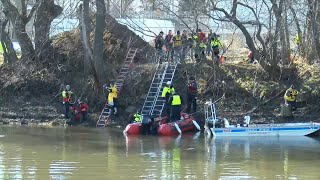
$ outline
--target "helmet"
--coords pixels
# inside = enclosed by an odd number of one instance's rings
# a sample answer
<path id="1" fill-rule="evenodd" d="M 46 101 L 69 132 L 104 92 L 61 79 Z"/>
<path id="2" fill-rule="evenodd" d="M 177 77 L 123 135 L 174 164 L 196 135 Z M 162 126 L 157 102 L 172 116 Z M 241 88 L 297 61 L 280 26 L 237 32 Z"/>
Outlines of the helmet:
<path id="1" fill-rule="evenodd" d="M 168 82 L 165 84 L 170 85 L 173 83 L 171 81 L 166 81 Z"/>
<path id="2" fill-rule="evenodd" d="M 66 85 L 66 90 L 70 90 L 70 85 Z"/>

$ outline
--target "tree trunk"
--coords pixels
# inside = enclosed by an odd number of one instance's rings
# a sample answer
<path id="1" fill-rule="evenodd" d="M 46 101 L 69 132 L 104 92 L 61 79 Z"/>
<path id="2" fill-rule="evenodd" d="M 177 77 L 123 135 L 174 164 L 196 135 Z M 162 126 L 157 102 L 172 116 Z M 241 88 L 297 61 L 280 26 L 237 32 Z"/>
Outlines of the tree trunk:
<path id="1" fill-rule="evenodd" d="M 6 63 L 10 65 L 17 61 L 18 59 L 18 58 L 14 49 L 13 46 L 12 42 L 9 35 L 8 34 L 5 30 L 6 25 L 8 21 L 6 18 L 2 23 L 0 19 L 0 30 L 1 28 L 0 37 L 0 42 L 4 50 L 4 63 Z"/>
<path id="2" fill-rule="evenodd" d="M 83 0 L 83 6 L 80 6 L 80 18 L 79 16 L 80 21 L 81 37 L 82 41 L 82 45 L 84 49 L 85 56 L 84 61 L 84 70 L 85 74 L 89 74 L 91 68 L 90 63 L 93 59 L 92 50 L 91 52 L 90 43 L 90 31 L 91 33 L 89 14 L 89 0 Z"/>
<path id="3" fill-rule="evenodd" d="M 278 7 L 277 2 L 276 4 L 275 0 L 271 0 L 271 1 L 273 5 L 273 9 L 276 20 L 276 29 L 278 29 L 279 36 L 281 47 L 281 58 L 284 65 L 289 64 L 289 60 L 288 49 L 286 42 L 285 31 L 285 18 L 282 16 L 286 14 L 283 13 L 283 8 L 284 0 L 280 0 L 279 5 Z M 277 41 L 277 32 L 275 35 L 275 41 Z"/>
<path id="4" fill-rule="evenodd" d="M 288 18 L 287 7 L 285 7 L 284 25 L 285 34 L 286 44 L 286 53 L 288 57 L 289 62 L 291 62 L 291 53 L 290 38 L 289 27 L 288 22 Z"/>
<path id="5" fill-rule="evenodd" d="M 31 40 L 26 31 L 26 25 L 28 21 L 27 17 L 20 15 L 19 11 L 18 10 L 15 6 L 14 7 L 10 1 L 11 0 L 1 0 L 2 4 L 4 8 L 4 13 L 7 18 L 12 22 L 13 26 L 13 30 L 19 44 L 21 48 L 22 56 L 22 58 L 29 59 L 33 59 L 35 54 L 33 45 Z"/>
<path id="6" fill-rule="evenodd" d="M 104 0 L 96 0 L 96 5 L 97 9 L 96 16 L 96 23 L 94 41 L 94 50 L 95 70 L 96 68 L 98 74 L 99 82 L 98 87 L 100 91 L 101 83 L 104 83 L 106 78 L 104 72 L 105 68 L 104 54 L 104 39 L 103 39 L 105 27 L 106 26 L 105 17 L 106 11 L 105 4 Z"/>
<path id="7" fill-rule="evenodd" d="M 49 40 L 50 29 L 52 21 L 58 16 L 62 13 L 62 7 L 54 4 L 54 0 L 37 0 L 37 3 L 39 3 L 39 5 L 37 9 L 36 14 L 34 25 L 35 29 L 35 48 L 40 59 L 44 60 L 48 57 L 51 57 L 53 49 Z"/>
<path id="8" fill-rule="evenodd" d="M 317 13 L 319 13 L 319 6 L 318 1 L 314 1 L 308 0 L 310 6 L 311 12 L 311 17 L 313 40 L 315 47 L 316 52 L 318 57 L 316 58 L 320 58 L 320 49 L 319 32 L 319 28 L 318 22 Z"/>

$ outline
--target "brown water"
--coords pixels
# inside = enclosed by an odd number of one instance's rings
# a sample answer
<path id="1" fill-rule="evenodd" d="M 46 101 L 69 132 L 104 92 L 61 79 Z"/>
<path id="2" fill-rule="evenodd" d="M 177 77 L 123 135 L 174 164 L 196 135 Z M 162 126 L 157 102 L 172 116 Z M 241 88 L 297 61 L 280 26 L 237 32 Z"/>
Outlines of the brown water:
<path id="1" fill-rule="evenodd" d="M 292 138 L 229 138 L 209 140 L 202 135 L 186 135 L 174 138 L 168 137 L 153 137 L 147 136 L 125 138 L 122 133 L 107 129 L 54 128 L 0 127 L 0 179 L 72 179 L 81 180 L 108 179 L 112 180 L 125 179 L 222 179 L 293 179 L 320 180 L 320 140 L 306 137 Z"/>

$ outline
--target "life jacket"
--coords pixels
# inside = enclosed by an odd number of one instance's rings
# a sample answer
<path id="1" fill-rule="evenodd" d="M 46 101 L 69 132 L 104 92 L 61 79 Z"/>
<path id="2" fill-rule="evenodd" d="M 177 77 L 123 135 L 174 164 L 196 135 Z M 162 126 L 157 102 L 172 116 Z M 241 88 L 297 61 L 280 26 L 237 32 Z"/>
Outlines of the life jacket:
<path id="1" fill-rule="evenodd" d="M 284 99 L 290 102 L 296 101 L 296 97 L 298 93 L 298 91 L 294 89 L 290 88 L 286 91 L 286 92 L 284 96 Z"/>
<path id="2" fill-rule="evenodd" d="M 162 93 L 162 97 L 166 97 L 169 96 L 174 93 L 175 89 L 172 87 L 170 87 L 166 86 L 165 88 L 164 86 Z"/>
<path id="3" fill-rule="evenodd" d="M 180 95 L 173 95 L 172 97 L 172 101 L 171 105 L 174 106 L 181 105 L 181 99 Z"/>
<path id="4" fill-rule="evenodd" d="M 168 86 L 164 87 L 162 93 L 161 97 L 164 97 L 166 102 L 168 102 L 170 97 L 175 91 L 176 90 L 172 87 L 166 87 Z"/>
<path id="5" fill-rule="evenodd" d="M 114 86 L 108 88 L 109 92 L 110 93 L 108 94 L 113 93 L 114 98 L 117 98 L 118 94 L 117 88 L 115 84 Z"/>
<path id="6" fill-rule="evenodd" d="M 139 113 L 135 113 L 133 116 L 135 122 L 142 122 L 142 115 Z"/>
<path id="7" fill-rule="evenodd" d="M 295 38 L 295 42 L 298 46 L 299 45 L 301 41 L 300 40 L 300 36 L 297 34 Z"/>
<path id="8" fill-rule="evenodd" d="M 75 105 L 74 104 L 71 108 L 71 109 L 73 113 L 73 119 L 77 121 L 80 121 L 81 116 L 80 111 L 81 113 L 81 108 Z"/>
<path id="9" fill-rule="evenodd" d="M 178 47 L 182 46 L 182 36 L 181 35 L 177 35 L 175 36 L 174 37 L 174 47 Z"/>
<path id="10" fill-rule="evenodd" d="M 188 84 L 188 89 L 187 89 L 189 94 L 194 95 L 196 95 L 198 91 L 197 87 L 197 83 L 195 81 L 193 82 Z"/>
<path id="11" fill-rule="evenodd" d="M 89 108 L 88 104 L 84 103 L 81 103 L 80 106 L 82 112 L 86 112 L 90 109 Z"/>
<path id="12" fill-rule="evenodd" d="M 114 98 L 116 97 L 116 93 L 110 92 L 109 91 L 108 98 L 108 104 L 111 106 L 115 105 L 114 104 Z"/>
<path id="13" fill-rule="evenodd" d="M 63 98 L 63 102 L 71 102 L 72 98 L 71 100 L 72 91 L 63 90 L 65 91 L 61 91 L 63 92 L 61 93 Z"/>
<path id="14" fill-rule="evenodd" d="M 205 38 L 206 34 L 205 36 L 205 33 L 201 32 L 198 33 L 199 41 L 202 42 L 203 42 Z"/>
<path id="15" fill-rule="evenodd" d="M 222 45 L 219 39 L 216 38 L 212 40 L 211 43 L 212 48 L 220 48 Z"/>
<path id="16" fill-rule="evenodd" d="M 201 42 L 199 46 L 201 48 L 206 48 L 206 47 L 205 43 Z"/>

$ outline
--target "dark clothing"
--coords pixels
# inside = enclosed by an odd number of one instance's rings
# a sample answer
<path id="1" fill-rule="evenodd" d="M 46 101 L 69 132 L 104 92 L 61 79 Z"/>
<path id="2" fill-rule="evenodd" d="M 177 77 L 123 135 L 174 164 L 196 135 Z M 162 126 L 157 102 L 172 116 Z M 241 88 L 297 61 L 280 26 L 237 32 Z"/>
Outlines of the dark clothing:
<path id="1" fill-rule="evenodd" d="M 192 112 L 194 113 L 196 112 L 197 104 L 196 99 L 196 95 L 194 95 L 188 94 L 187 97 L 187 102 L 188 104 L 187 109 L 187 113 L 189 114 L 191 113 L 191 109 L 192 107 Z"/>
<path id="2" fill-rule="evenodd" d="M 160 35 L 156 37 L 155 42 L 155 48 L 158 50 L 162 49 L 163 45 L 164 45 L 164 41 L 163 36 Z"/>
<path id="3" fill-rule="evenodd" d="M 196 81 L 192 81 L 194 82 L 189 83 L 187 89 L 187 113 L 191 113 L 191 106 L 194 113 L 195 112 L 196 112 L 197 103 L 196 101 L 196 97 L 198 93 L 198 86 Z"/>
<path id="4" fill-rule="evenodd" d="M 175 94 L 176 95 L 171 96 L 169 100 L 169 103 L 171 107 L 171 114 L 170 118 L 171 122 L 173 122 L 179 120 L 180 120 L 180 118 L 181 106 L 183 102 L 181 97 L 179 95 Z"/>
<path id="5" fill-rule="evenodd" d="M 170 34 L 166 35 L 165 39 L 164 40 L 165 45 L 168 47 L 168 46 L 172 46 L 173 44 L 172 45 L 173 42 L 172 41 L 173 35 L 168 35 Z"/>
<path id="6" fill-rule="evenodd" d="M 188 87 L 187 92 L 187 93 L 193 95 L 197 95 L 198 91 L 198 86 L 196 81 L 192 81 L 194 82 L 189 83 L 187 89 Z"/>
<path id="7" fill-rule="evenodd" d="M 217 58 L 220 52 L 219 51 L 219 47 L 212 47 L 214 55 L 215 55 Z"/>
<path id="8" fill-rule="evenodd" d="M 171 117 L 170 118 L 171 122 L 177 121 L 180 120 L 181 105 L 174 105 L 176 106 L 171 106 L 171 111 L 172 109 L 171 113 Z"/>
<path id="9" fill-rule="evenodd" d="M 181 39 L 183 47 L 184 46 L 186 46 L 188 40 L 188 36 L 186 34 L 182 34 Z"/>
<path id="10" fill-rule="evenodd" d="M 162 116 L 167 116 L 169 119 L 170 117 L 171 112 L 170 114 L 171 105 L 169 103 L 165 103 L 164 106 Z"/>
<path id="11" fill-rule="evenodd" d="M 296 101 L 287 101 L 287 104 L 291 106 L 292 111 L 295 111 L 297 109 L 297 105 Z"/>
<path id="12" fill-rule="evenodd" d="M 70 110 L 70 106 L 71 106 L 70 102 L 64 102 L 65 112 L 65 119 L 69 119 L 70 117 L 69 116 Z"/>

